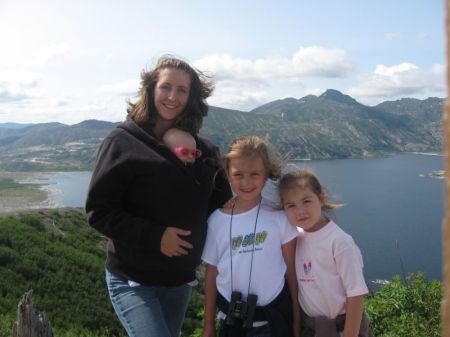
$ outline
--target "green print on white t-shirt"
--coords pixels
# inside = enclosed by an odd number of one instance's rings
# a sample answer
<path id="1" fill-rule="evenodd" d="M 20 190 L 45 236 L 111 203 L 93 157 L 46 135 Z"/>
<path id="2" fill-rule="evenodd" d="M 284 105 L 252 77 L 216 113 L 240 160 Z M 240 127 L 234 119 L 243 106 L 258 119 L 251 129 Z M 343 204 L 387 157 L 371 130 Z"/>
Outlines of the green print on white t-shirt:
<path id="1" fill-rule="evenodd" d="M 243 235 L 239 235 L 232 238 L 231 244 L 232 248 L 233 251 L 239 249 L 242 245 L 242 247 L 246 247 L 254 244 L 255 242 L 255 246 L 262 244 L 266 239 L 268 234 L 266 230 L 259 232 L 256 233 L 256 240 L 255 238 L 255 234 L 253 233 L 246 234 L 245 237 Z"/>

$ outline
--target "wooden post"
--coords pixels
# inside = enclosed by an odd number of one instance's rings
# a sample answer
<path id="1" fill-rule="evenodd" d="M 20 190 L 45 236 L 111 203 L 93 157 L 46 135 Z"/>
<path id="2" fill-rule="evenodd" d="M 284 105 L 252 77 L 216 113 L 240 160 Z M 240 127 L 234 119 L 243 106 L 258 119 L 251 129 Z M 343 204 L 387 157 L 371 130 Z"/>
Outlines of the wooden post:
<path id="1" fill-rule="evenodd" d="M 444 299 L 442 305 L 442 337 L 450 337 L 450 104 L 449 99 L 450 77 L 450 71 L 448 70 L 450 57 L 450 0 L 446 0 L 446 18 L 445 22 L 446 30 L 447 52 L 447 96 L 445 110 L 443 116 L 444 147 L 445 161 L 445 210 L 445 216 L 443 224 L 443 271 L 444 293 Z"/>
<path id="2" fill-rule="evenodd" d="M 24 294 L 18 306 L 17 315 L 17 320 L 14 325 L 13 332 L 13 337 L 53 337 L 53 333 L 51 328 L 50 323 L 46 317 L 45 313 L 38 312 L 35 306 L 34 301 L 32 289 Z"/>

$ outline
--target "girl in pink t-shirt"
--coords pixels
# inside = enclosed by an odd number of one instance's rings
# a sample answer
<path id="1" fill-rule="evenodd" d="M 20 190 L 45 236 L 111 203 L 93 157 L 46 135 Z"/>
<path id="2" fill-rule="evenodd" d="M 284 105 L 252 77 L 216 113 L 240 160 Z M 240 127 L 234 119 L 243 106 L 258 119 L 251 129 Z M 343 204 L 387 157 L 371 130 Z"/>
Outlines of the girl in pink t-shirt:
<path id="1" fill-rule="evenodd" d="M 342 206 L 328 203 L 327 196 L 318 179 L 312 171 L 304 169 L 298 169 L 284 175 L 281 179 L 279 185 L 279 192 L 282 205 L 291 224 L 297 227 L 300 233 L 297 243 L 296 252 L 296 274 L 299 287 L 299 300 L 302 311 L 302 337 L 340 336 L 347 337 L 370 336 L 367 319 L 363 314 L 363 297 L 368 291 L 363 274 L 363 260 L 359 249 L 350 235 L 346 233 L 331 220 L 323 214 L 323 210 L 336 208 Z"/>

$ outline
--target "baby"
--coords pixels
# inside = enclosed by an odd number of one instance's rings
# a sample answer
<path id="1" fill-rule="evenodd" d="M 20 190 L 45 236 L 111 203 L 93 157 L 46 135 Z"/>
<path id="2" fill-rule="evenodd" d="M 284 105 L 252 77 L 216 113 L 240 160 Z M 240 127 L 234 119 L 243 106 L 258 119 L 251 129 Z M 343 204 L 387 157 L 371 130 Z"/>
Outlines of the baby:
<path id="1" fill-rule="evenodd" d="M 193 136 L 187 132 L 176 128 L 171 128 L 166 131 L 163 136 L 163 142 L 180 160 L 186 164 L 191 164 L 195 162 L 195 160 L 201 156 L 201 151 L 196 148 L 196 142 Z"/>

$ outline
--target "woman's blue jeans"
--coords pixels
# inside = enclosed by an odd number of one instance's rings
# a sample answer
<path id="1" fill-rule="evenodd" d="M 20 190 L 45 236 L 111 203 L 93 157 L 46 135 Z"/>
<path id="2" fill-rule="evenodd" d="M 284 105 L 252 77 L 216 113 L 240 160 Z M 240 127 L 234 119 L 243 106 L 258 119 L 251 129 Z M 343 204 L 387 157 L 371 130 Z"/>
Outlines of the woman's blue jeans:
<path id="1" fill-rule="evenodd" d="M 111 301 L 117 316 L 125 329 L 129 337 L 178 337 L 180 333 L 190 297 L 191 297 L 192 287 L 188 284 L 173 287 L 157 286 L 146 286 L 140 285 L 131 287 L 127 280 L 107 270 L 106 271 L 106 281 Z"/>

